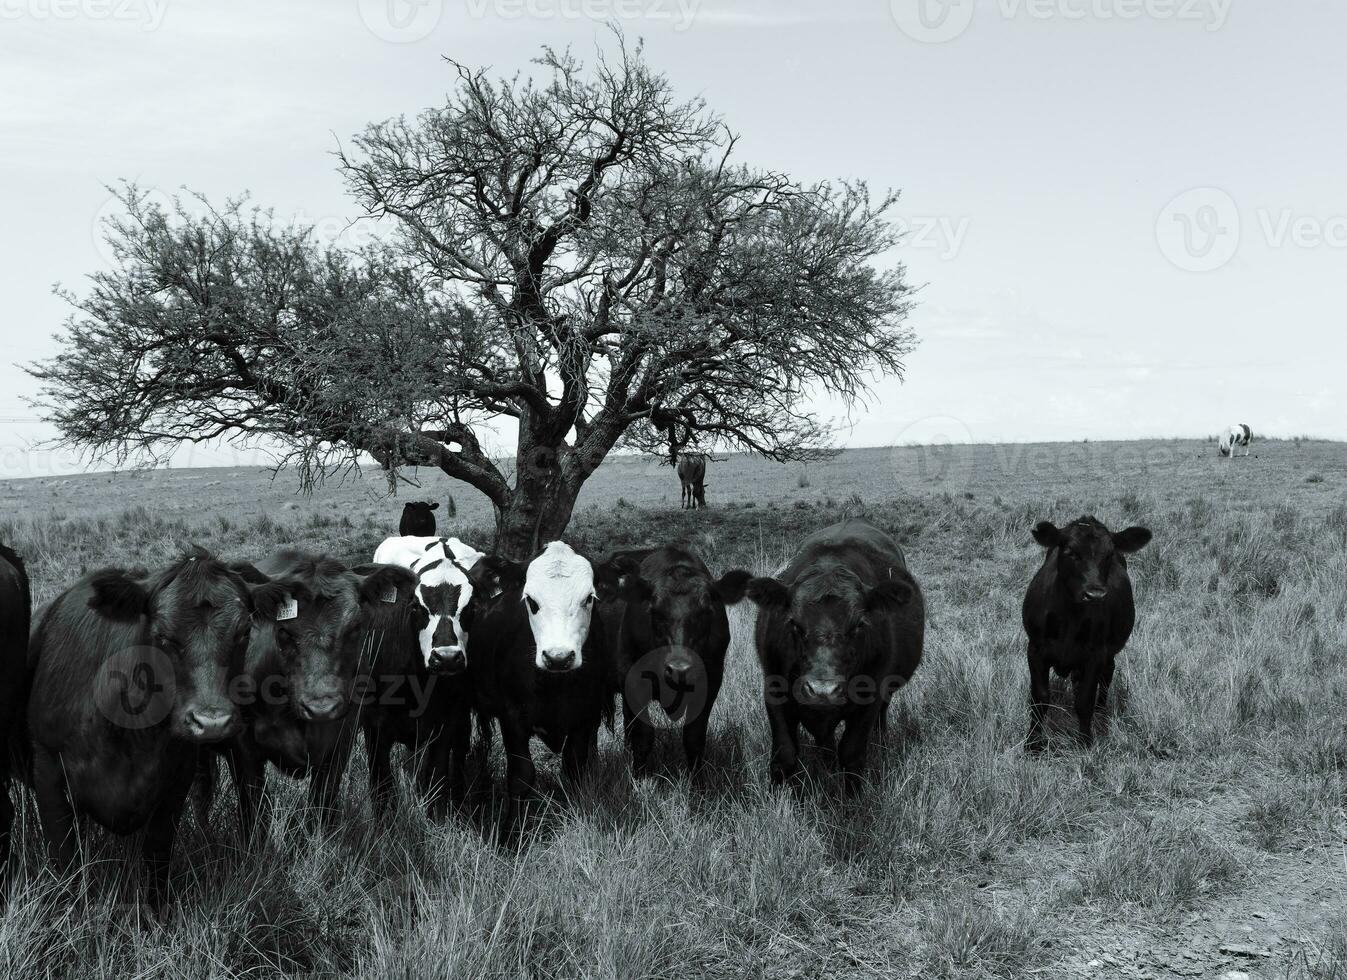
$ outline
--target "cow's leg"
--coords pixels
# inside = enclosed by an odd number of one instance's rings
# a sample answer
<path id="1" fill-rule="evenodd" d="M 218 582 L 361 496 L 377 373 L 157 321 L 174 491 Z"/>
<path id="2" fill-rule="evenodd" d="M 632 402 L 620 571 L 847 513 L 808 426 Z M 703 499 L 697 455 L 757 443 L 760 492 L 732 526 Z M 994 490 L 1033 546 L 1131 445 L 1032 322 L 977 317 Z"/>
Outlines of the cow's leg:
<path id="1" fill-rule="evenodd" d="M 35 746 L 32 763 L 33 769 L 33 787 L 48 855 L 53 871 L 61 878 L 68 876 L 75 866 L 77 853 L 74 810 L 66 791 L 65 776 L 58 757 L 40 746 Z"/>
<path id="2" fill-rule="evenodd" d="M 871 735 L 883 707 L 880 703 L 866 709 L 863 713 L 848 720 L 838 747 L 838 763 L 844 778 L 844 785 L 847 795 L 855 795 L 863 786 L 864 773 Z"/>
<path id="3" fill-rule="evenodd" d="M 624 740 L 631 755 L 633 774 L 636 778 L 643 778 L 649 775 L 649 757 L 652 751 L 654 742 L 654 731 L 645 716 L 634 710 L 624 696 L 623 701 L 623 732 Z"/>
<path id="4" fill-rule="evenodd" d="M 260 831 L 263 839 L 267 836 L 271 803 L 266 793 L 266 779 L 265 760 L 249 745 L 236 743 L 224 753 L 238 799 L 240 836 L 245 846 L 252 844 Z"/>
<path id="5" fill-rule="evenodd" d="M 1087 662 L 1081 669 L 1076 679 L 1074 694 L 1076 712 L 1080 728 L 1080 736 L 1084 745 L 1088 747 L 1093 744 L 1093 717 L 1098 693 L 1099 667 L 1098 662 Z"/>
<path id="6" fill-rule="evenodd" d="M 353 736 L 344 736 L 329 758 L 323 761 L 311 774 L 309 789 L 309 806 L 325 829 L 333 829 L 337 824 L 341 810 L 339 797 L 341 785 L 352 748 Z"/>
<path id="7" fill-rule="evenodd" d="M 573 788 L 585 774 L 589 764 L 592 748 L 596 743 L 597 732 L 585 731 L 571 732 L 565 739 L 562 749 L 562 772 L 569 786 Z"/>
<path id="8" fill-rule="evenodd" d="M 455 708 L 438 739 L 444 743 L 441 758 L 447 769 L 444 785 L 447 791 L 447 800 L 455 807 L 461 807 L 466 799 L 466 774 L 471 745 L 472 721 L 469 707 L 466 703 Z"/>
<path id="9" fill-rule="evenodd" d="M 391 767 L 391 753 L 394 743 L 384 726 L 377 723 L 365 727 L 365 745 L 371 801 L 376 815 L 384 815 L 396 806 L 396 789 Z"/>
<path id="10" fill-rule="evenodd" d="M 508 840 L 513 837 L 521 822 L 527 801 L 533 792 L 536 772 L 529 750 L 530 733 L 528 729 L 514 720 L 508 721 L 502 717 L 500 723 L 502 740 L 506 754 L 506 769 L 508 802 L 502 822 L 501 837 Z"/>
<path id="11" fill-rule="evenodd" d="M 1108 656 L 1101 665 L 1099 671 L 1097 679 L 1097 691 L 1095 701 L 1096 710 L 1106 710 L 1109 693 L 1114 674 L 1115 662 L 1113 656 Z"/>
<path id="12" fill-rule="evenodd" d="M 0 889 L 4 888 L 8 881 L 8 865 L 12 844 L 12 827 L 15 811 L 8 789 L 9 780 L 7 774 L 0 783 Z"/>
<path id="13" fill-rule="evenodd" d="M 695 718 L 684 718 L 682 740 L 690 777 L 695 778 L 700 775 L 704 764 L 704 757 L 710 714 L 717 698 L 724 677 L 716 670 L 708 670 L 706 698 L 700 712 Z"/>
<path id="14" fill-rule="evenodd" d="M 1037 646 L 1031 642 L 1028 648 L 1028 662 L 1030 674 L 1030 724 L 1025 747 L 1030 751 L 1041 751 L 1046 743 L 1044 731 L 1045 717 L 1050 701 L 1050 683 L 1049 668 Z"/>
<path id="15" fill-rule="evenodd" d="M 184 769 L 167 795 L 152 812 L 146 826 L 142 847 L 142 856 L 146 881 L 146 897 L 148 906 L 158 915 L 162 915 L 166 907 L 171 857 L 180 815 L 196 774 L 196 760 L 192 760 Z"/>
<path id="16" fill-rule="evenodd" d="M 800 773 L 798 737 L 798 720 L 789 702 L 774 704 L 768 698 L 767 711 L 773 747 L 769 771 L 773 785 L 781 785 L 797 777 Z"/>

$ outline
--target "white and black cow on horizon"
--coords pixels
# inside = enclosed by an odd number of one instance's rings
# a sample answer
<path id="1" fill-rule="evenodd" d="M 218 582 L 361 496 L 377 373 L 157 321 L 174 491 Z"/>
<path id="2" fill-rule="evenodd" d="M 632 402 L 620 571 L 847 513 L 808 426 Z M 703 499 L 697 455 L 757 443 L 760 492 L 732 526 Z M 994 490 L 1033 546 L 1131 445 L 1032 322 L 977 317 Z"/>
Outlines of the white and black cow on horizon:
<path id="1" fill-rule="evenodd" d="M 1236 455 L 1235 448 L 1244 447 L 1244 456 L 1249 456 L 1249 448 L 1252 438 L 1252 432 L 1248 424 L 1238 423 L 1230 426 L 1221 434 L 1218 445 L 1220 456 L 1232 458 Z"/>

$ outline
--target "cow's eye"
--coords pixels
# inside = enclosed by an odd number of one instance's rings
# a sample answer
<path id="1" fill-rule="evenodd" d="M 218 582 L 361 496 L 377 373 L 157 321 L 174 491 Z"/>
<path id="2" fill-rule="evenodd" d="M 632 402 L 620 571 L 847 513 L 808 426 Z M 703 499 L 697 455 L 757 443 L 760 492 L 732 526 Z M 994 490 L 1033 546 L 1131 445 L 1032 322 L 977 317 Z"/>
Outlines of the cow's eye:
<path id="1" fill-rule="evenodd" d="M 595 600 L 595 596 L 593 594 L 589 594 L 582 602 L 582 607 L 591 607 Z"/>
<path id="2" fill-rule="evenodd" d="M 792 632 L 796 638 L 801 639 L 805 638 L 805 631 L 802 625 L 792 618 L 789 622 Z"/>
<path id="3" fill-rule="evenodd" d="M 536 614 L 539 612 L 540 606 L 531 596 L 525 595 L 524 599 L 531 614 Z"/>

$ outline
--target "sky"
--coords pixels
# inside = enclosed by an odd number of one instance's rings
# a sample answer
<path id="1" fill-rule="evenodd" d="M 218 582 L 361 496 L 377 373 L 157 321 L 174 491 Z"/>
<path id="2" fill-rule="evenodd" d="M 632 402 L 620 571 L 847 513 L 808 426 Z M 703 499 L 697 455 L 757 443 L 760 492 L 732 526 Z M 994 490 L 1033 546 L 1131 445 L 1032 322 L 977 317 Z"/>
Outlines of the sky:
<path id="1" fill-rule="evenodd" d="M 67 309 L 51 286 L 82 289 L 82 277 L 108 263 L 97 225 L 112 209 L 107 185 L 125 177 L 166 196 L 184 185 L 218 199 L 245 191 L 286 220 L 313 222 L 334 237 L 358 211 L 345 194 L 331 154 L 369 123 L 441 103 L 453 80 L 442 55 L 509 75 L 527 71 L 542 44 L 591 53 L 609 21 L 646 40 L 647 56 L 685 97 L 702 96 L 741 137 L 741 159 L 806 180 L 847 177 L 902 191 L 897 216 L 909 233 L 891 257 L 920 288 L 909 324 L 921 339 L 902 382 L 882 378 L 842 432 L 844 445 L 1201 436 L 1242 420 L 1261 433 L 1347 438 L 1342 371 L 1347 359 L 1347 188 L 1341 94 L 1347 90 L 1347 4 L 1331 0 L 433 0 L 0 0 L 0 290 L 0 478 L 79 471 L 75 453 L 33 448 L 52 433 L 25 401 L 37 386 L 15 363 L 51 356 Z M 251 462 L 256 456 L 214 447 L 181 455 L 175 466 Z"/>

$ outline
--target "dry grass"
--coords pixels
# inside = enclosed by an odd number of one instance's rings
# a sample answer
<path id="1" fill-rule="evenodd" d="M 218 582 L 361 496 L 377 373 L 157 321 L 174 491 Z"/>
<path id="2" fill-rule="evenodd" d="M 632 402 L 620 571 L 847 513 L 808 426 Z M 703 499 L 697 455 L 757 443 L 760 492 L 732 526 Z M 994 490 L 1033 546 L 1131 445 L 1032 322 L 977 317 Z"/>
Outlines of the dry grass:
<path id="1" fill-rule="evenodd" d="M 697 790 L 679 776 L 679 747 L 663 737 L 653 760 L 669 776 L 634 786 L 616 740 L 605 733 L 593 777 L 568 800 L 545 765 L 547 798 L 520 853 L 499 851 L 485 839 L 482 815 L 434 826 L 412 806 L 376 823 L 364 794 L 364 763 L 352 763 L 341 831 L 323 837 L 292 818 L 301 796 L 282 776 L 272 842 L 263 854 L 243 855 L 233 848 L 232 793 L 223 790 L 205 826 L 186 815 L 174 868 L 180 900 L 166 924 L 143 922 L 134 904 L 124 842 L 89 831 L 95 864 L 74 904 L 58 903 L 43 875 L 32 802 L 23 803 L 18 879 L 0 923 L 0 975 L 182 977 L 305 975 L 516 977 L 784 977 L 1057 975 L 1106 935 L 1164 936 L 1187 916 L 1259 892 L 1268 860 L 1342 837 L 1347 736 L 1347 507 L 1339 503 L 1346 470 L 1340 446 L 1261 442 L 1256 458 L 1227 463 L 1201 443 L 965 448 L 926 458 L 916 449 L 851 454 L 812 470 L 804 488 L 795 469 L 733 460 L 714 469 L 710 511 L 680 512 L 672 472 L 650 470 L 662 489 L 651 500 L 633 460 L 600 469 L 569 537 L 590 550 L 684 536 L 717 568 L 775 569 L 804 532 L 860 511 L 901 539 L 931 608 L 926 662 L 896 703 L 865 796 L 842 801 L 822 759 L 805 753 L 815 782 L 798 796 L 773 792 L 766 783 L 767 738 L 750 639 L 751 609 L 734 610 L 730 674 L 712 723 L 709 785 Z M 59 508 L 24 483 L 0 487 L 33 516 L 0 520 L 0 537 L 29 554 L 39 601 L 87 566 L 161 561 L 187 539 L 240 558 L 293 542 L 351 558 L 367 555 L 395 522 L 398 503 L 371 505 L 362 486 L 288 511 L 253 506 L 267 491 L 229 474 L 214 474 L 215 500 L 180 508 L 170 480 L 157 485 L 162 505 L 106 506 L 123 478 L 87 478 L 96 506 L 79 508 L 80 482 L 65 484 Z M 1140 624 L 1121 661 L 1107 733 L 1091 753 L 1073 745 L 1067 691 L 1058 689 L 1053 750 L 1038 759 L 1021 755 L 1028 691 L 1018 602 L 1041 554 L 1027 534 L 1034 521 L 1093 512 L 1112 526 L 1147 523 L 1156 541 L 1133 562 Z M 1283 973 L 1340 978 L 1347 932 L 1331 918 Z M 479 542 L 482 515 L 463 492 L 456 531 Z M 611 508 L 619 494 L 646 507 Z"/>

